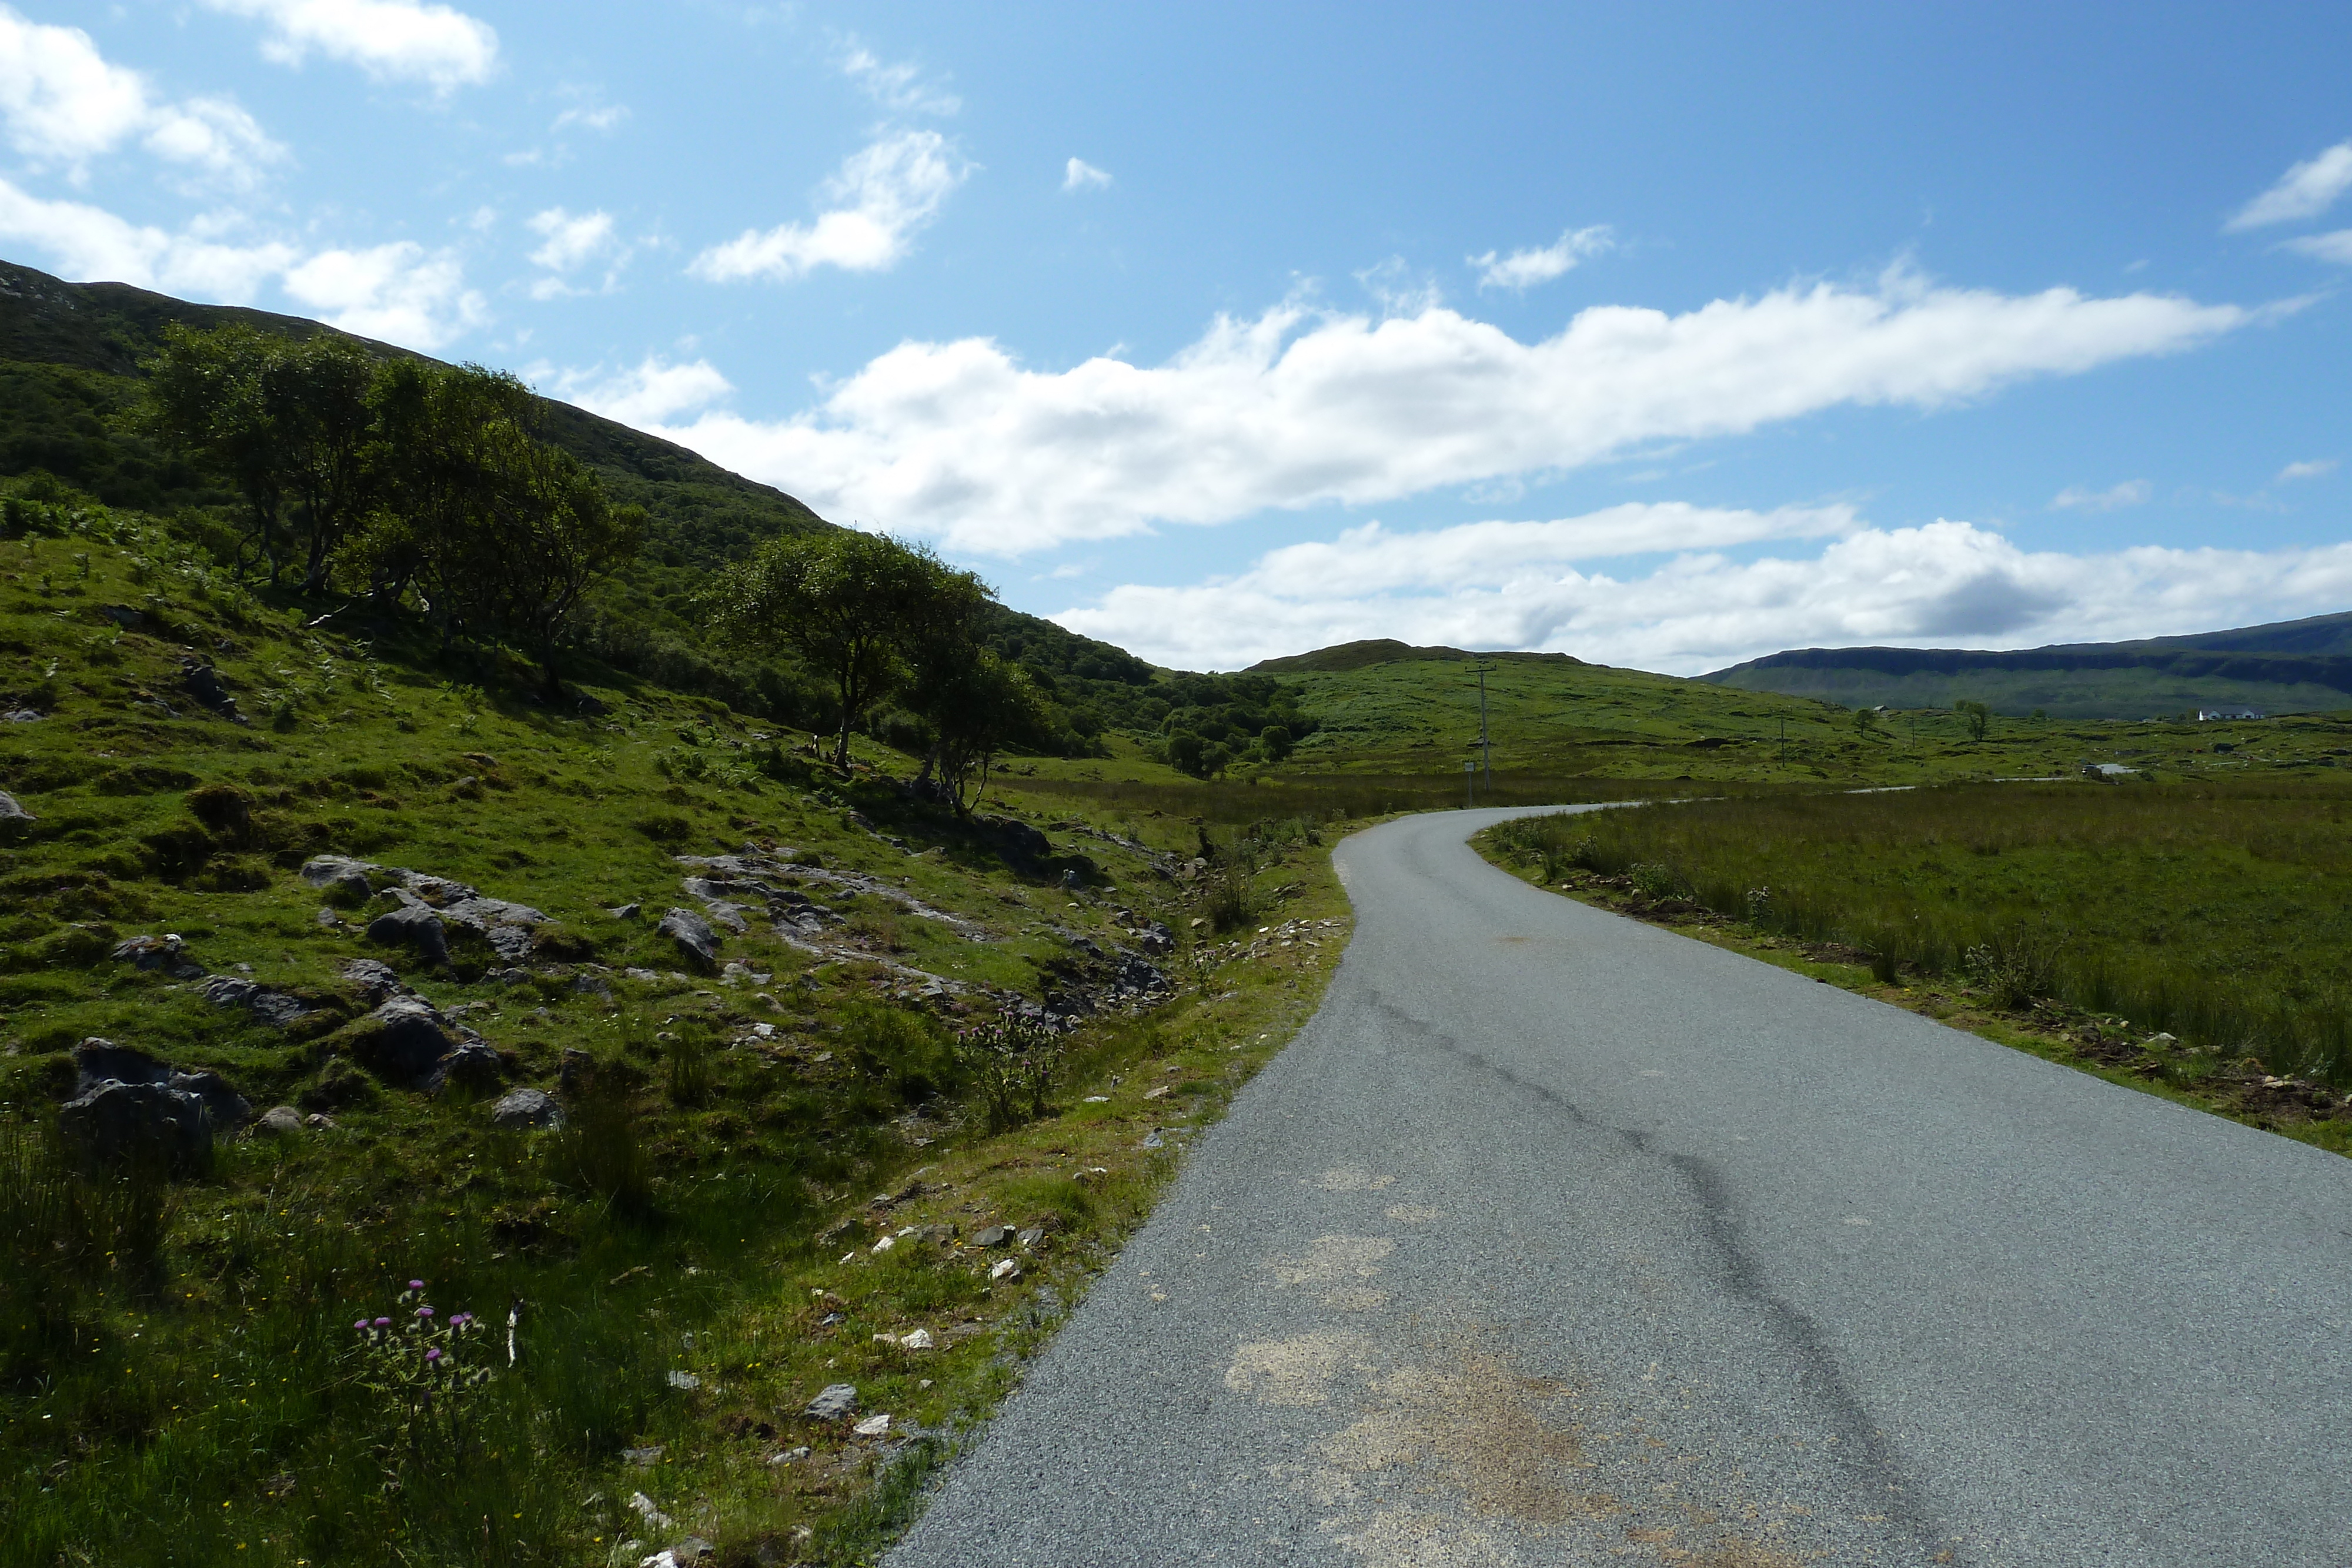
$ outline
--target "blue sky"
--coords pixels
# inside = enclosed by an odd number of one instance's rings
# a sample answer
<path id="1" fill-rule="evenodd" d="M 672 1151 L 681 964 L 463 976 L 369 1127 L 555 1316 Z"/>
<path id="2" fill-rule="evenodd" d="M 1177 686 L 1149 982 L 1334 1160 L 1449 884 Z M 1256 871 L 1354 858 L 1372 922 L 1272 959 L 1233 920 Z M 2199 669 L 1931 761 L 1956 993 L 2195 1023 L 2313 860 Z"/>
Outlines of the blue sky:
<path id="1" fill-rule="evenodd" d="M 833 519 L 929 539 L 1025 608 L 1174 665 L 1218 669 L 1357 636 L 1560 651 L 1686 674 L 1784 647 L 1863 643 L 1998 646 L 2177 632 L 2350 609 L 2352 167 L 2352 15 L 2307 6 L 1285 7 L 825 6 L 420 4 L 415 0 L 0 3 L 0 256 L 65 275 L 310 315 L 446 357 L 489 362 L 799 495 Z"/>

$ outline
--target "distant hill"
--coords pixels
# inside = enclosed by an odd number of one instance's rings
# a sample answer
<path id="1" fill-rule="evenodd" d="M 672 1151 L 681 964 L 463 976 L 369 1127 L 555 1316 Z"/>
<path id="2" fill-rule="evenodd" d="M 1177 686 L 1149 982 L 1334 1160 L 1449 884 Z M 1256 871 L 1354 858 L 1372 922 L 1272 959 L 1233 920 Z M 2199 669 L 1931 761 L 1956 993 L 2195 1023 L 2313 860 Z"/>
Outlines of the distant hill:
<path id="1" fill-rule="evenodd" d="M 1262 661 L 1247 668 L 1250 674 L 1337 673 L 1398 662 L 1433 662 L 1502 661 L 1571 665 L 1582 663 L 1567 654 L 1518 652 L 1475 653 L 1445 646 L 1415 647 L 1390 638 L 1347 643 L 1303 653 Z"/>
<path id="2" fill-rule="evenodd" d="M 2063 718 L 2145 718 L 2203 708 L 2249 706 L 2269 714 L 2352 709 L 2352 612 L 2239 629 L 2108 643 L 2063 644 L 2006 652 L 1878 647 L 1790 650 L 1708 674 L 1701 680 L 1743 689 L 1830 700 L 1849 707 L 1943 708 L 1960 699 L 1984 700 L 2000 713 L 2021 716 L 2037 709 Z"/>

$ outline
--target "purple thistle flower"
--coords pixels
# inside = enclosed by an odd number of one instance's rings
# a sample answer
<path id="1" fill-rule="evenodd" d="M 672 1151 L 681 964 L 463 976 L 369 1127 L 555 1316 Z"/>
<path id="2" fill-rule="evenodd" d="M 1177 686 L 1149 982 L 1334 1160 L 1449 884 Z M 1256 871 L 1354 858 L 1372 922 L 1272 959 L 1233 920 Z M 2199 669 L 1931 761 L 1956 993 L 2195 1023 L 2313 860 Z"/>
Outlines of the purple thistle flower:
<path id="1" fill-rule="evenodd" d="M 355 1330 L 364 1331 L 369 1325 L 367 1319 L 363 1318 L 356 1321 L 354 1324 Z"/>
<path id="2" fill-rule="evenodd" d="M 413 1280 L 408 1282 L 408 1289 L 413 1290 L 423 1290 L 425 1282 L 420 1280 Z"/>
<path id="3" fill-rule="evenodd" d="M 434 1316 L 435 1310 L 429 1305 L 418 1307 L 415 1313 L 416 1317 L 428 1319 Z"/>
<path id="4" fill-rule="evenodd" d="M 441 1358 L 443 1352 L 437 1348 L 434 1348 L 427 1351 L 425 1358 L 428 1363 L 436 1362 Z"/>
<path id="5" fill-rule="evenodd" d="M 380 1317 L 375 1319 L 373 1326 L 380 1328 L 389 1326 L 392 1321 L 389 1317 Z"/>

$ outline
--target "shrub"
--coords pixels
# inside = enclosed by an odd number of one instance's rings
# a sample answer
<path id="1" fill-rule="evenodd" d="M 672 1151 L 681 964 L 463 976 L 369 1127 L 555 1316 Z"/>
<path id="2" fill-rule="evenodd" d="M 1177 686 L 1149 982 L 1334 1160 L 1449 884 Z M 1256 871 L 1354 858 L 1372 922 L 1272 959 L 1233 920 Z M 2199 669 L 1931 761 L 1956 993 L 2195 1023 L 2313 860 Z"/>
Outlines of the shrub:
<path id="1" fill-rule="evenodd" d="M 633 1111 L 621 1086 L 600 1073 L 590 1076 L 586 1092 L 570 1107 L 566 1123 L 547 1145 L 555 1181 L 595 1197 L 618 1213 L 643 1216 L 651 1209 L 651 1167 Z"/>
<path id="2" fill-rule="evenodd" d="M 1004 1132 L 1049 1113 L 1048 1096 L 1060 1075 L 1066 1051 L 1066 1041 L 1043 1019 L 1008 1009 L 990 1019 L 959 1031 L 955 1039 L 955 1055 L 974 1083 L 992 1132 Z"/>
<path id="3" fill-rule="evenodd" d="M 1995 1007 L 2021 1009 L 2058 993 L 2060 937 L 2046 927 L 2015 925 L 1998 931 L 1966 950 L 1963 966 L 1982 987 Z"/>
<path id="4" fill-rule="evenodd" d="M 959 1079 L 960 1051 L 951 1048 L 940 1025 L 927 1015 L 868 1001 L 847 1006 L 841 1030 L 845 1057 L 866 1082 L 885 1091 L 896 1102 L 914 1105 L 952 1090 Z"/>

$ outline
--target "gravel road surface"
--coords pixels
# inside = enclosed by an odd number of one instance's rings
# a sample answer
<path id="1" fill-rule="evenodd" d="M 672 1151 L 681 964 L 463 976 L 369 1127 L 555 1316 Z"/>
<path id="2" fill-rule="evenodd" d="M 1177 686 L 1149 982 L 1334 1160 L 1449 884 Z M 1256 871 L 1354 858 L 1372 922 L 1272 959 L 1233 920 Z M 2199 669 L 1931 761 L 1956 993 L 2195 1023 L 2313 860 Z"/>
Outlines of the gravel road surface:
<path id="1" fill-rule="evenodd" d="M 1508 810 L 1413 816 L 1351 837 L 1337 852 L 1359 925 L 1320 1012 L 1202 1141 L 1187 1171 L 889 1560 L 896 1568 L 1204 1563 L 1428 1568 L 1514 1564 L 2352 1564 L 2352 1162 L 2080 1075 L 1826 986 L 1543 893 L 1481 863 L 1464 840 Z"/>

